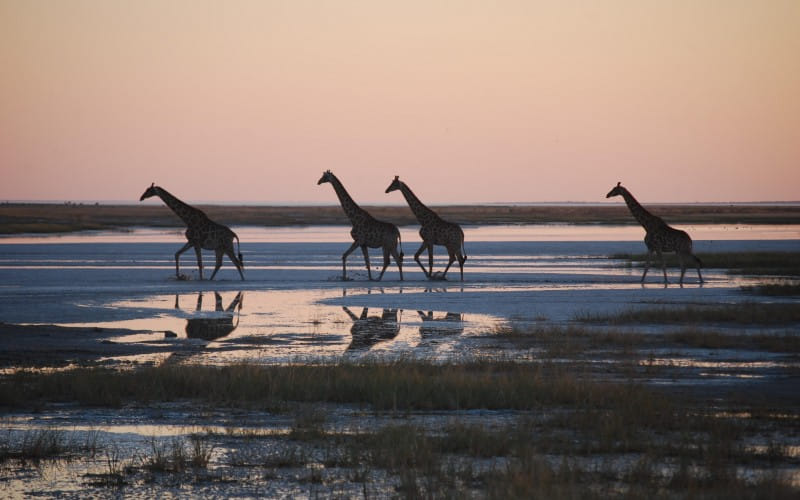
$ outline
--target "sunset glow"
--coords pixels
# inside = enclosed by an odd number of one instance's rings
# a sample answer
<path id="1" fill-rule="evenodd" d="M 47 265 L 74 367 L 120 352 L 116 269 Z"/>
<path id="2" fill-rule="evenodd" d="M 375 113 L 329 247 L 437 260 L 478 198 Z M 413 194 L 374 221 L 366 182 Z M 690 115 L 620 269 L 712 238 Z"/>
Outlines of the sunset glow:
<path id="1" fill-rule="evenodd" d="M 403 197 L 383 190 L 397 174 L 427 203 L 602 201 L 608 189 L 620 180 L 643 202 L 779 201 L 800 199 L 800 3 L 795 0 L 749 1 L 656 1 L 550 2 L 216 1 L 0 0 L 0 169 L 0 200 L 135 200 L 154 181 L 187 201 L 285 203 L 338 203 L 331 190 L 315 185 L 322 171 L 332 169 L 359 203 L 401 204 Z"/>

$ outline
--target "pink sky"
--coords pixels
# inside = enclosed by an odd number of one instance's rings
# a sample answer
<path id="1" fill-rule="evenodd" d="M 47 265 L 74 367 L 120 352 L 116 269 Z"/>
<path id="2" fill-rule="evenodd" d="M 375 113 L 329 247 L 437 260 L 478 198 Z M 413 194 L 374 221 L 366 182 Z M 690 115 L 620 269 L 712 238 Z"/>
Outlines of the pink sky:
<path id="1" fill-rule="evenodd" d="M 333 169 L 357 201 L 364 203 L 403 203 L 399 193 L 383 194 L 394 175 L 400 175 L 425 203 L 599 201 L 620 180 L 643 202 L 800 200 L 800 1 L 705 0 L 501 1 L 492 2 L 297 0 L 277 1 L 123 0 L 0 0 L 0 200 L 135 200 L 153 180 L 187 201 L 288 203 L 337 203 L 330 185 L 315 185 L 323 169 Z"/>

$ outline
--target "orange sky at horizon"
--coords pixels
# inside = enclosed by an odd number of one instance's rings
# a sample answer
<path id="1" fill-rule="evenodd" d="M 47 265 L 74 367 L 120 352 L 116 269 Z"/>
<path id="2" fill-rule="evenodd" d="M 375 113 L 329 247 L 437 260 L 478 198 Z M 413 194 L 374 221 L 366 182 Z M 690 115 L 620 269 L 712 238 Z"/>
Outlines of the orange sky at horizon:
<path id="1" fill-rule="evenodd" d="M 332 169 L 359 203 L 402 204 L 400 194 L 383 192 L 396 174 L 426 203 L 599 201 L 620 180 L 643 202 L 800 201 L 800 2 L 795 0 L 747 1 L 738 0 L 476 1 L 350 1 L 70 0 L 0 0 L 0 132 L 1 200 L 135 200 L 152 181 L 190 202 L 337 203 L 331 187 L 315 185 L 322 171 Z"/>

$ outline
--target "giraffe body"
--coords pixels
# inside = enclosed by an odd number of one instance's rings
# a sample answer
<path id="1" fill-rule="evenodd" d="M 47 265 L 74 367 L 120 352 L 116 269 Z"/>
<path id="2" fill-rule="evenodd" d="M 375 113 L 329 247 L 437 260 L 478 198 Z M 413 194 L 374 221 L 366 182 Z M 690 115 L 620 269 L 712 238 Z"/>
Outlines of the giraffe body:
<path id="1" fill-rule="evenodd" d="M 695 263 L 700 283 L 704 282 L 700 271 L 701 261 L 693 253 L 693 246 L 691 238 L 686 232 L 671 227 L 659 217 L 652 214 L 643 207 L 624 186 L 619 183 L 605 197 L 622 196 L 635 219 L 642 225 L 646 232 L 644 240 L 648 250 L 647 258 L 644 271 L 641 279 L 643 283 L 649 269 L 651 256 L 655 253 L 661 259 L 665 285 L 668 283 L 666 271 L 666 266 L 663 253 L 673 252 L 677 254 L 681 267 L 680 284 L 682 284 L 686 269 L 686 261 L 690 260 Z"/>
<path id="2" fill-rule="evenodd" d="M 341 279 L 346 280 L 346 259 L 356 248 L 360 247 L 364 257 L 369 279 L 372 279 L 368 248 L 383 248 L 383 267 L 377 280 L 380 281 L 390 263 L 390 255 L 394 258 L 398 266 L 401 280 L 403 280 L 402 265 L 403 256 L 400 233 L 396 225 L 376 219 L 355 203 L 336 176 L 328 169 L 319 180 L 317 185 L 328 182 L 333 186 L 342 207 L 351 222 L 352 226 L 350 233 L 354 241 L 350 248 L 343 253 L 342 258 L 343 271 Z"/>
<path id="3" fill-rule="evenodd" d="M 153 184 L 140 196 L 140 201 L 157 195 L 187 226 L 185 236 L 188 241 L 175 255 L 176 275 L 180 279 L 179 260 L 181 254 L 190 248 L 194 248 L 196 255 L 201 280 L 203 276 L 203 266 L 201 249 L 214 250 L 216 258 L 215 268 L 210 278 L 212 281 L 222 265 L 223 256 L 227 255 L 234 264 L 243 280 L 243 264 L 241 252 L 235 253 L 233 240 L 239 241 L 237 235 L 228 227 L 213 221 L 202 211 L 185 203 L 164 189 Z"/>
<path id="4" fill-rule="evenodd" d="M 457 260 L 460 267 L 461 280 L 463 281 L 463 267 L 467 257 L 464 248 L 464 232 L 458 224 L 446 221 L 420 201 L 409 187 L 396 176 L 385 192 L 400 190 L 421 226 L 419 233 L 422 240 L 422 244 L 414 256 L 415 260 L 429 279 L 433 277 L 433 247 L 437 245 L 446 247 L 449 257 L 449 261 L 442 275 L 443 280 L 447 272 L 453 263 Z M 419 257 L 427 249 L 428 253 L 429 269 L 426 270 Z"/>

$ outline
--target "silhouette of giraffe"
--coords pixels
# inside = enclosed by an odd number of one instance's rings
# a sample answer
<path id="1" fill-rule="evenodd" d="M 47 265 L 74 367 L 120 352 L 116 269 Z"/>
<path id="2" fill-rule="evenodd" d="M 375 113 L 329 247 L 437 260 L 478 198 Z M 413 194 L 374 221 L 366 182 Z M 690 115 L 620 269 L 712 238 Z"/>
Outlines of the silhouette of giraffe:
<path id="1" fill-rule="evenodd" d="M 243 260 L 241 252 L 234 253 L 233 238 L 239 243 L 238 236 L 226 226 L 213 221 L 202 211 L 187 204 L 180 200 L 163 188 L 157 186 L 153 184 L 140 196 L 140 201 L 153 196 L 158 196 L 188 226 L 185 235 L 188 241 L 182 248 L 175 253 L 176 275 L 180 280 L 179 263 L 179 256 L 191 247 L 195 249 L 200 275 L 200 279 L 203 279 L 203 267 L 201 249 L 214 250 L 216 255 L 216 266 L 209 280 L 213 280 L 221 266 L 223 255 L 227 255 L 234 264 L 243 280 Z"/>
<path id="2" fill-rule="evenodd" d="M 350 332 L 352 337 L 351 342 L 346 349 L 347 352 L 368 350 L 373 346 L 381 342 L 393 339 L 399 334 L 400 328 L 400 324 L 398 320 L 398 309 L 393 309 L 383 308 L 380 316 L 368 316 L 368 307 L 362 307 L 361 316 L 356 316 L 347 306 L 341 307 L 353 322 Z"/>
<path id="3" fill-rule="evenodd" d="M 386 188 L 386 193 L 397 190 L 401 191 L 412 211 L 421 225 L 419 233 L 423 241 L 414 258 L 428 278 L 433 278 L 433 245 L 445 246 L 449 255 L 449 261 L 441 277 L 443 279 L 454 261 L 458 260 L 462 282 L 463 280 L 463 267 L 467 257 L 464 248 L 464 234 L 459 225 L 444 220 L 437 214 L 421 202 L 404 182 L 399 181 L 399 177 L 395 176 L 394 181 Z M 429 270 L 427 271 L 418 256 L 427 248 L 428 252 Z"/>
<path id="4" fill-rule="evenodd" d="M 237 328 L 239 323 L 239 317 L 238 313 L 234 324 L 234 313 L 238 307 L 239 313 L 242 309 L 243 291 L 238 293 L 227 308 L 223 308 L 221 295 L 216 291 L 214 291 L 215 301 L 215 313 L 223 313 L 209 317 L 200 315 L 188 318 L 185 330 L 188 338 L 196 338 L 209 341 L 218 339 L 227 336 Z M 201 290 L 198 294 L 195 311 L 199 313 L 202 311 L 203 293 Z M 179 295 L 176 293 L 174 309 L 180 309 L 179 302 Z"/>
<path id="5" fill-rule="evenodd" d="M 326 182 L 331 183 L 340 201 L 341 206 L 351 222 L 352 228 L 350 233 L 354 242 L 342 256 L 343 270 L 342 278 L 346 281 L 346 259 L 357 247 L 361 247 L 370 280 L 372 280 L 369 258 L 368 248 L 383 248 L 384 265 L 378 278 L 380 282 L 390 262 L 389 255 L 394 257 L 399 269 L 401 281 L 403 280 L 402 267 L 403 254 L 399 229 L 393 224 L 377 220 L 355 203 L 336 176 L 328 169 L 318 181 L 318 185 Z M 400 249 L 398 254 L 398 245 Z"/>
<path id="6" fill-rule="evenodd" d="M 667 277 L 665 260 L 663 254 L 665 252 L 676 252 L 681 266 L 680 284 L 682 284 L 686 268 L 685 258 L 691 258 L 695 263 L 700 283 L 704 283 L 700 270 L 702 263 L 692 252 L 692 241 L 689 235 L 684 231 L 672 228 L 659 217 L 652 214 L 642 207 L 629 191 L 619 183 L 605 197 L 622 196 L 635 219 L 642 225 L 646 232 L 644 241 L 648 249 L 645 269 L 640 281 L 644 282 L 650 265 L 650 259 L 653 252 L 661 259 L 665 285 L 668 281 Z"/>

